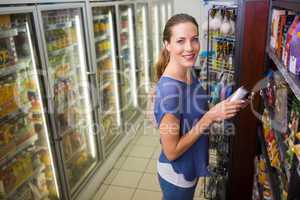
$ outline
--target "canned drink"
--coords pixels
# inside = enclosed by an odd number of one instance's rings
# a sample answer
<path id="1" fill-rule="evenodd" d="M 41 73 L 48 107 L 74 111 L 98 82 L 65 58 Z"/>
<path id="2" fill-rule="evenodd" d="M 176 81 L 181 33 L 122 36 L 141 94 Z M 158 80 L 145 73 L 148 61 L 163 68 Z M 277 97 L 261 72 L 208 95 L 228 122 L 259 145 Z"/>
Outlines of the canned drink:
<path id="1" fill-rule="evenodd" d="M 231 97 L 229 97 L 231 102 L 232 101 L 240 100 L 246 97 L 246 96 L 249 92 L 243 87 L 241 87 L 233 93 Z"/>

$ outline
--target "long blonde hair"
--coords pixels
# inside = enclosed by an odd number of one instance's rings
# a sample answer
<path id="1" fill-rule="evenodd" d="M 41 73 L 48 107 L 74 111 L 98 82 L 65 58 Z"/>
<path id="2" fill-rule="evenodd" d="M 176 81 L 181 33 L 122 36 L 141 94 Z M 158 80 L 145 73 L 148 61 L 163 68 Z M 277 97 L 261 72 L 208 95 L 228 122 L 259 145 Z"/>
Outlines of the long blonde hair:
<path id="1" fill-rule="evenodd" d="M 172 34 L 172 27 L 178 24 L 183 23 L 190 22 L 194 24 L 197 28 L 198 31 L 198 24 L 195 19 L 195 18 L 187 14 L 177 14 L 173 16 L 167 21 L 167 22 L 164 28 L 163 35 L 163 42 L 170 42 L 170 41 Z M 155 65 L 157 80 L 158 81 L 164 72 L 170 60 L 170 56 L 168 51 L 164 46 L 160 53 L 158 60 Z"/>

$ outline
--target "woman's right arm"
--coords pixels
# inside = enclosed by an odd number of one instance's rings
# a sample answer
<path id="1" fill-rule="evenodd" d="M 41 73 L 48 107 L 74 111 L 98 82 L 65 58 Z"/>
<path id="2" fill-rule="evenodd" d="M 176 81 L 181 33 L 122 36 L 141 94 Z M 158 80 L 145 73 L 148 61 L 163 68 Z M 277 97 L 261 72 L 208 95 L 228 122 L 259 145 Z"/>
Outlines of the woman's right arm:
<path id="1" fill-rule="evenodd" d="M 242 108 L 245 102 L 240 100 L 231 102 L 227 100 L 225 100 L 216 105 L 212 108 L 205 114 L 203 116 L 196 124 L 188 133 L 181 137 L 180 136 L 180 120 L 172 114 L 166 113 L 163 117 L 160 124 L 159 128 L 161 139 L 162 144 L 162 148 L 168 160 L 175 160 L 179 157 L 192 146 L 211 124 L 216 121 L 220 121 L 231 118 L 236 115 L 238 111 Z"/>

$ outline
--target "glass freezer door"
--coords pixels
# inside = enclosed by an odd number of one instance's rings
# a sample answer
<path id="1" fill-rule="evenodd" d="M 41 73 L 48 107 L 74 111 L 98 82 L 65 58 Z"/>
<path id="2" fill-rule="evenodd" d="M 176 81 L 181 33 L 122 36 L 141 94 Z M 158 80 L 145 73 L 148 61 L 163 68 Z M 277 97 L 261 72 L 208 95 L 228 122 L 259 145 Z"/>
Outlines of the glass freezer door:
<path id="1" fill-rule="evenodd" d="M 138 103 L 137 102 L 137 88 L 136 71 L 135 48 L 134 40 L 133 17 L 133 5 L 119 5 L 119 34 L 120 42 L 119 46 L 120 60 L 120 68 L 119 72 L 121 89 L 121 105 L 122 117 L 124 118 L 125 126 L 130 124 L 125 123 L 131 121 L 135 115 L 136 108 Z"/>
<path id="2" fill-rule="evenodd" d="M 150 91 L 150 65 L 149 50 L 148 43 L 149 39 L 148 24 L 148 4 L 142 3 L 137 3 L 136 10 L 136 31 L 137 43 L 136 48 L 138 53 L 137 56 L 137 69 L 138 85 L 139 103 L 142 104 L 146 99 L 145 95 Z"/>
<path id="3" fill-rule="evenodd" d="M 153 57 L 152 55 L 153 61 L 154 66 L 158 60 L 160 52 L 160 43 L 162 43 L 160 39 L 160 34 L 159 15 L 159 5 L 157 2 L 151 7 L 152 25 L 152 43 Z M 156 74 L 155 67 L 151 67 L 151 73 L 150 71 L 151 76 L 151 80 L 152 82 L 156 80 Z"/>
<path id="4" fill-rule="evenodd" d="M 59 198 L 56 175 L 53 160 L 49 137 L 41 95 L 40 87 L 38 77 L 39 62 L 36 60 L 33 30 L 33 18 L 32 13 L 23 13 L 21 14 L 10 14 L 0 15 L 0 118 L 0 199 L 7 199 L 16 200 L 49 199 L 53 200 Z"/>
<path id="5" fill-rule="evenodd" d="M 57 134 L 62 138 L 61 146 L 65 172 L 72 194 L 75 188 L 77 188 L 89 172 L 94 168 L 97 161 L 97 153 L 95 135 L 92 128 L 93 120 L 91 108 L 91 98 L 88 89 L 88 85 L 85 47 L 84 40 L 82 18 L 82 8 L 73 8 L 50 10 L 44 10 L 41 8 L 41 15 L 43 27 L 44 40 L 47 51 L 47 68 L 49 77 L 51 94 L 53 95 L 53 102 L 55 122 Z"/>
<path id="6" fill-rule="evenodd" d="M 167 17 L 168 15 L 167 20 L 171 18 L 173 14 L 173 10 L 172 5 L 173 7 L 172 2 L 173 1 L 168 1 L 167 4 Z"/>
<path id="7" fill-rule="evenodd" d="M 121 125 L 121 121 L 119 103 L 119 93 L 117 77 L 116 43 L 115 24 L 115 6 L 110 6 L 106 7 L 92 7 L 93 21 L 93 27 L 94 37 L 93 41 L 95 46 L 97 83 L 97 90 L 99 94 L 100 100 L 100 109 L 99 114 L 100 120 L 99 124 L 101 125 L 102 129 L 101 133 L 102 135 L 101 139 L 104 141 L 104 147 L 106 152 L 108 151 L 113 143 L 117 138 Z"/>
<path id="8" fill-rule="evenodd" d="M 160 5 L 160 17 L 161 21 L 160 26 L 160 41 L 162 41 L 163 35 L 164 27 L 167 21 L 168 16 L 166 15 L 168 14 L 167 11 L 167 2 L 161 2 Z M 162 48 L 163 44 L 163 42 L 160 42 L 160 48 Z"/>

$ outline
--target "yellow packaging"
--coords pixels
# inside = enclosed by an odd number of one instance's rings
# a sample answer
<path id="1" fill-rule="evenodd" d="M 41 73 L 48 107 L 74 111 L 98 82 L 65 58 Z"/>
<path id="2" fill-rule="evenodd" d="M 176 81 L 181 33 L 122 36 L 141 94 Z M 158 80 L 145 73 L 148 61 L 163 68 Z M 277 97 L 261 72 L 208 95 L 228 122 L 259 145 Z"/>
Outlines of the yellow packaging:
<path id="1" fill-rule="evenodd" d="M 0 15 L 0 26 L 6 28 L 11 28 L 11 22 L 10 15 Z"/>
<path id="2" fill-rule="evenodd" d="M 297 134 L 296 132 L 296 137 L 300 142 L 300 132 L 299 132 Z"/>
<path id="3" fill-rule="evenodd" d="M 41 157 L 40 158 L 43 163 L 47 166 L 50 166 L 51 165 L 51 161 L 48 153 L 46 150 L 42 150 L 44 151 L 41 151 L 40 155 Z"/>
<path id="4" fill-rule="evenodd" d="M 9 63 L 9 53 L 8 49 L 3 49 L 1 50 L 0 51 L 0 68 L 6 67 Z"/>

